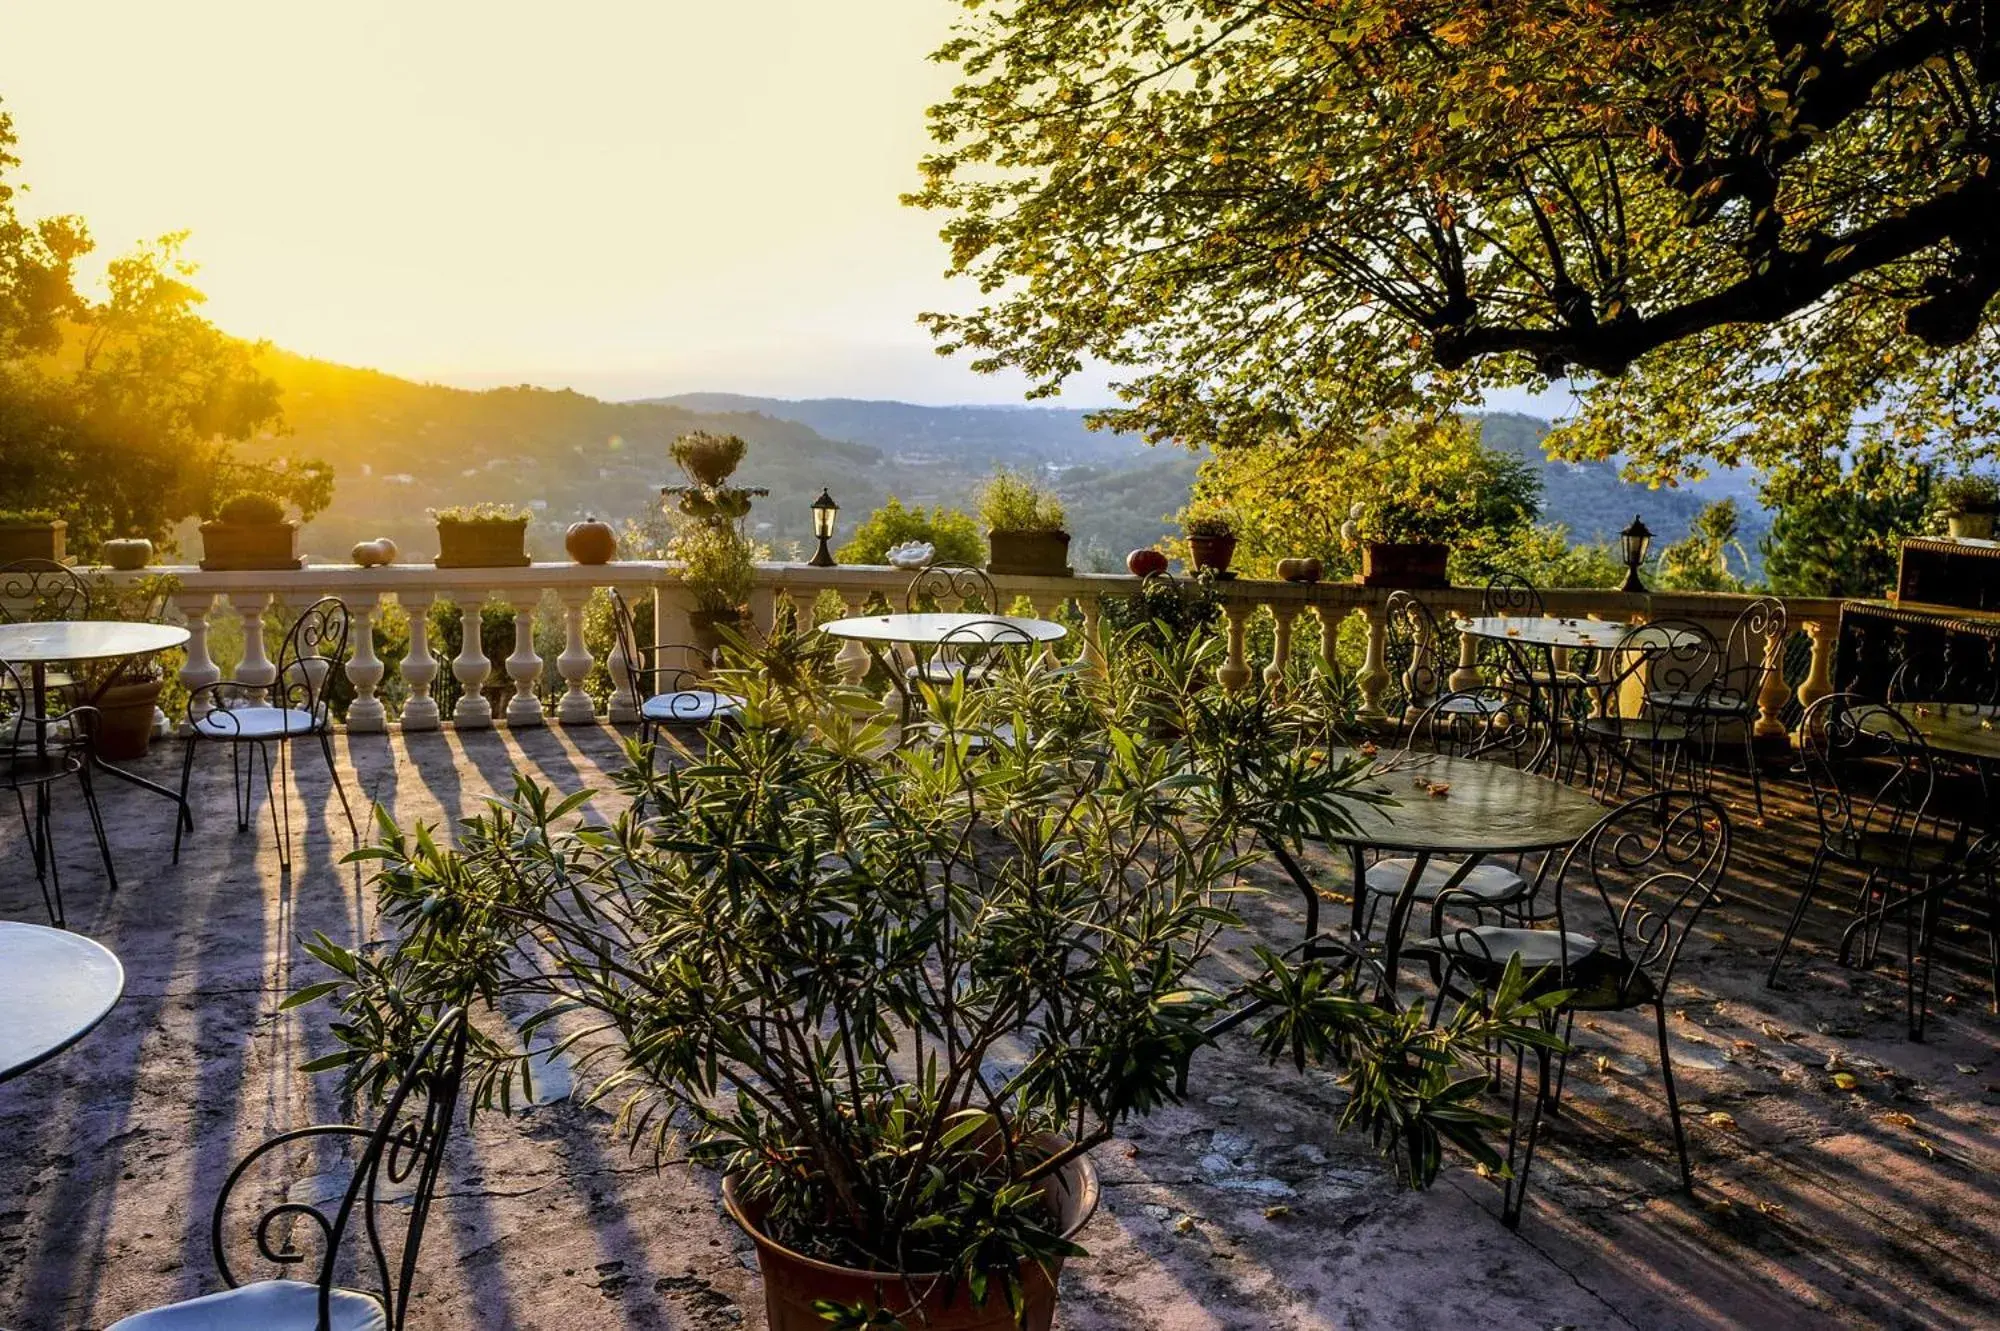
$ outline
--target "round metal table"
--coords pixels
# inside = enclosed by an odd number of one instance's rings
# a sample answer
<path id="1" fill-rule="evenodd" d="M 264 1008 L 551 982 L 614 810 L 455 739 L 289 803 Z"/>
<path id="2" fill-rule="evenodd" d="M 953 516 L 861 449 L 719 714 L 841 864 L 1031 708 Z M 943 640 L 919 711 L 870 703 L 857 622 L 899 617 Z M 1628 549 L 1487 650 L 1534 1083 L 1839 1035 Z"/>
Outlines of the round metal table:
<path id="1" fill-rule="evenodd" d="M 54 1056 L 88 1034 L 119 1001 L 126 980 L 118 957 L 92 939 L 63 930 L 24 923 L 0 922 L 0 1082 L 6 1081 Z"/>
<path id="2" fill-rule="evenodd" d="M 913 680 L 885 654 L 897 646 L 981 650 L 1001 647 L 1042 645 L 1063 639 L 1068 632 L 1063 625 L 1039 618 L 965 612 L 914 612 L 845 618 L 819 625 L 820 631 L 833 637 L 861 643 L 889 675 L 902 724 L 907 728 L 913 702 Z"/>
<path id="3" fill-rule="evenodd" d="M 1364 882 L 1367 850 L 1409 854 L 1413 863 L 1391 906 L 1384 936 L 1382 970 L 1385 985 L 1393 983 L 1407 921 L 1419 882 L 1432 858 L 1449 858 L 1460 865 L 1443 887 L 1449 891 L 1486 856 L 1561 850 L 1573 845 L 1608 812 L 1589 795 L 1546 777 L 1499 763 L 1439 754 L 1400 752 L 1379 754 L 1362 787 L 1397 801 L 1389 805 L 1355 805 L 1350 811 L 1351 829 L 1329 835 L 1328 841 L 1349 848 L 1353 867 L 1354 895 L 1350 945 L 1358 956 L 1366 954 Z M 1316 894 L 1308 899 L 1308 937 L 1316 931 Z M 1336 750 L 1329 757 L 1340 762 L 1352 753 Z"/>
<path id="4" fill-rule="evenodd" d="M 1920 702 L 1870 705 L 1857 722 L 1864 732 L 1895 738 L 1900 732 L 1889 723 L 1880 723 L 1871 727 L 1871 719 L 1881 711 L 1892 711 L 1917 732 L 1932 749 L 1959 757 L 1984 762 L 2000 762 L 2000 709 L 1986 708 L 1960 703 Z"/>
<path id="5" fill-rule="evenodd" d="M 52 664 L 136 658 L 182 646 L 191 638 L 185 627 L 145 622 L 109 621 L 40 621 L 0 625 L 0 660 L 29 667 L 39 710 L 46 714 L 47 671 Z M 132 784 L 174 800 L 185 825 L 192 831 L 192 820 L 177 792 L 97 758 L 92 749 L 92 765 Z M 38 733 L 38 746 L 46 753 L 47 735 Z"/>

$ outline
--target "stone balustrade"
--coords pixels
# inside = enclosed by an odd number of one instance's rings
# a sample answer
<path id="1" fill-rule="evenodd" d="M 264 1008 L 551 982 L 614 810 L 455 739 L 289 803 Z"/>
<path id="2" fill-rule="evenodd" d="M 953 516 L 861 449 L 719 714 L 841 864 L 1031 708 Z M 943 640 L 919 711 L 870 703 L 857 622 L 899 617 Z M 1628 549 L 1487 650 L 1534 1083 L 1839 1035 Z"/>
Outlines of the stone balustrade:
<path id="1" fill-rule="evenodd" d="M 267 688 L 277 676 L 263 625 L 273 605 L 295 613 L 324 595 L 341 597 L 354 617 L 353 651 L 346 672 L 354 694 L 345 719 L 350 732 L 380 732 L 395 724 L 407 733 L 456 728 L 596 723 L 600 714 L 585 685 L 597 664 L 584 633 L 585 608 L 596 588 L 616 588 L 630 600 L 651 597 L 660 642 L 689 642 L 688 597 L 670 562 L 626 561 L 600 566 L 547 563 L 514 568 L 440 569 L 425 564 L 366 569 L 336 564 L 267 572 L 211 572 L 189 567 L 146 570 L 179 578 L 171 600 L 191 632 L 180 680 L 192 689 L 222 677 L 209 645 L 211 626 L 225 613 L 241 621 L 243 651 L 232 677 Z M 1392 682 L 1386 656 L 1386 590 L 1345 583 L 1296 584 L 1242 579 L 1222 584 L 1226 654 L 1218 679 L 1227 689 L 1283 679 L 1300 641 L 1317 628 L 1316 656 L 1332 661 L 1343 624 L 1358 616 L 1365 642 L 1356 679 L 1364 719 L 1384 719 L 1383 700 Z M 811 626 L 822 594 L 831 592 L 852 615 L 880 599 L 899 606 L 912 574 L 882 566 L 814 566 L 761 564 L 750 606 L 753 622 L 768 631 L 786 605 L 800 626 Z M 1697 620 L 1722 637 L 1750 597 L 1723 594 L 1627 594 L 1603 589 L 1545 589 L 1548 613 L 1623 624 L 1670 617 Z M 994 577 L 1002 594 L 1024 599 L 1044 618 L 1074 605 L 1083 631 L 1062 649 L 1069 657 L 1096 658 L 1102 600 L 1130 594 L 1138 583 L 1124 574 L 1056 578 Z M 441 600 L 469 609 L 502 602 L 513 610 L 513 648 L 499 669 L 513 690 L 497 713 L 486 693 L 496 671 L 476 633 L 467 633 L 457 657 L 441 662 L 429 637 L 426 611 Z M 1796 692 L 1802 705 L 1830 692 L 1838 600 L 1787 599 L 1788 635 L 1803 630 L 1811 644 L 1811 667 Z M 561 606 L 564 647 L 553 663 L 564 690 L 550 709 L 537 688 L 547 664 L 536 648 L 533 629 L 537 609 L 550 592 Z M 408 613 L 410 647 L 401 662 L 379 660 L 370 629 L 391 598 Z M 1775 670 L 1760 701 L 1759 734 L 1784 734 L 1782 717 L 1793 689 Z M 1479 588 L 1422 593 L 1446 625 L 1451 612 L 1479 613 Z M 609 720 L 633 721 L 639 700 L 630 696 L 621 662 L 613 659 Z M 1450 687 L 1473 687 L 1481 680 L 1475 643 L 1460 642 Z M 444 716 L 432 692 L 444 669 L 461 685 L 457 704 Z M 1262 616 L 1271 621 L 1268 658 L 1251 661 L 1252 625 Z M 393 716 L 380 691 L 392 668 L 407 689 L 399 711 Z M 868 669 L 865 650 L 849 642 L 838 659 L 855 679 Z M 1774 639 L 1766 649 L 1779 660 L 1786 642 Z M 140 575 L 86 570 L 116 580 Z"/>

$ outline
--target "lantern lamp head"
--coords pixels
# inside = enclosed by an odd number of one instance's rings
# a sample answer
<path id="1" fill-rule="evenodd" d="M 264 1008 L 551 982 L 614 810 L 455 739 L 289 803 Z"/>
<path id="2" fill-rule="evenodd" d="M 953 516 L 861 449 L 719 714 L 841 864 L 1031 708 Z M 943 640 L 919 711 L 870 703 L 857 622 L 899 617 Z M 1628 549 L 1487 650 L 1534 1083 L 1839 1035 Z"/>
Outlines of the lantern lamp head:
<path id="1" fill-rule="evenodd" d="M 813 531 L 819 547 L 810 562 L 813 567 L 833 567 L 837 563 L 830 551 L 830 540 L 835 530 L 835 521 L 839 508 L 827 489 L 823 488 L 821 493 L 812 503 Z"/>
<path id="2" fill-rule="evenodd" d="M 1646 526 L 1640 516 L 1636 515 L 1632 523 L 1620 533 L 1625 564 L 1628 570 L 1625 582 L 1621 590 L 1628 593 L 1643 593 L 1647 590 L 1640 578 L 1639 571 L 1648 553 L 1653 534 Z"/>

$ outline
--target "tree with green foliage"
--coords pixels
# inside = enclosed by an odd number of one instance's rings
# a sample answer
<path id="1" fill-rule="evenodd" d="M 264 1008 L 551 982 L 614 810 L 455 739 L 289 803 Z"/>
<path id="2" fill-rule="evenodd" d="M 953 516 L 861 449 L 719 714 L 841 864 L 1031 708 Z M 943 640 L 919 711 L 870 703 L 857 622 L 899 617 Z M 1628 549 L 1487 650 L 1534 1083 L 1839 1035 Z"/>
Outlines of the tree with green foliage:
<path id="1" fill-rule="evenodd" d="M 985 544 L 975 520 L 969 514 L 939 504 L 927 510 L 921 506 L 906 506 L 892 494 L 857 527 L 851 537 L 837 552 L 839 561 L 848 564 L 883 564 L 888 549 L 912 542 L 927 542 L 934 547 L 936 561 L 978 565 L 985 560 Z"/>
<path id="2" fill-rule="evenodd" d="M 1931 0 L 1769 0 L 1765 3 L 1547 5 L 1543 0 L 1373 0 L 1248 4 L 1225 0 L 966 0 L 958 30 L 936 55 L 963 77 L 931 115 L 936 147 L 909 202 L 944 214 L 953 271 L 976 281 L 984 302 L 968 312 L 926 315 L 943 350 L 970 352 L 976 369 L 1024 372 L 1044 396 L 1090 361 L 1124 374 L 1102 424 L 1222 448 L 1259 444 L 1276 433 L 1309 447 L 1358 435 L 1390 418 L 1469 407 L 1500 386 L 1541 390 L 1566 379 L 1577 407 L 1547 441 L 1560 457 L 1625 459 L 1628 475 L 1667 481 L 1715 463 L 1755 465 L 1780 478 L 1816 468 L 1828 442 L 1981 455 L 2000 441 L 2000 336 L 1991 301 L 1999 286 L 2000 27 L 1988 6 Z"/>
<path id="3" fill-rule="evenodd" d="M 1357 539 L 1438 540 L 1453 547 L 1454 563 L 1468 576 L 1493 565 L 1535 521 L 1540 497 L 1539 475 L 1517 457 L 1484 447 L 1474 424 L 1454 415 L 1438 421 L 1403 421 L 1340 444 L 1274 439 L 1216 454 L 1199 470 L 1190 507 L 1227 506 L 1233 514 L 1239 567 L 1254 576 L 1271 576 L 1277 561 L 1289 557 L 1320 557 L 1330 576 L 1343 576 L 1359 567 Z M 1342 532 L 1358 507 L 1360 531 Z"/>
<path id="4" fill-rule="evenodd" d="M 1707 504 L 1696 517 L 1686 537 L 1663 548 L 1658 559 L 1657 581 L 1661 588 L 1679 591 L 1741 592 L 1746 588 L 1749 557 L 1740 540 L 1740 515 L 1735 499 L 1726 498 Z"/>
<path id="5" fill-rule="evenodd" d="M 18 167 L 10 118 L 0 113 L 0 490 L 13 505 L 51 510 L 68 520 L 70 545 L 87 555 L 107 536 L 144 536 L 165 544 L 178 521 L 210 514 L 232 494 L 256 490 L 290 502 L 308 519 L 332 498 L 332 471 L 317 462 L 248 462 L 232 446 L 280 424 L 278 389 L 254 364 L 261 347 L 223 334 L 198 313 L 204 296 L 190 283 L 195 268 L 181 254 L 182 235 L 170 236 L 109 263 L 104 300 L 93 301 L 76 289 L 76 264 L 93 249 L 83 220 L 70 216 L 25 223 L 16 213 L 6 173 Z"/>
<path id="6" fill-rule="evenodd" d="M 1895 584 L 1901 540 L 1924 530 L 1931 510 L 1934 472 L 1929 464 L 1879 448 L 1862 452 L 1845 464 L 1832 457 L 1820 471 L 1766 497 L 1775 501 L 1776 515 L 1762 545 L 1766 581 L 1780 596 L 1873 597 L 1885 595 Z"/>

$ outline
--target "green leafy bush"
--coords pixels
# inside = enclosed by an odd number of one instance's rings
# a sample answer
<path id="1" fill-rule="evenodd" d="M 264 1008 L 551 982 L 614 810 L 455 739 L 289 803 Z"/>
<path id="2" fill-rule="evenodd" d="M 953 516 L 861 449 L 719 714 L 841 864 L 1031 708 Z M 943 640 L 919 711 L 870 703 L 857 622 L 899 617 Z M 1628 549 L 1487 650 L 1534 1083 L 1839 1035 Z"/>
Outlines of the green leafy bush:
<path id="1" fill-rule="evenodd" d="M 1979 473 L 1961 473 L 1941 479 L 1935 486 L 1935 495 L 1940 511 L 1946 515 L 1963 514 L 1987 514 L 2000 512 L 2000 487 L 1991 476 Z"/>
<path id="2" fill-rule="evenodd" d="M 283 503 L 273 496 L 262 493 L 242 493 L 234 496 L 223 503 L 217 511 L 217 519 L 225 523 L 244 525 L 270 525 L 285 522 L 286 512 Z"/>
<path id="3" fill-rule="evenodd" d="M 1066 510 L 1059 496 L 1027 474 L 1001 469 L 986 480 L 977 491 L 976 501 L 980 519 L 989 531 L 1013 533 L 1053 533 L 1065 530 Z"/>
<path id="4" fill-rule="evenodd" d="M 972 565 L 981 564 L 985 558 L 985 543 L 971 515 L 940 505 L 927 510 L 921 506 L 906 507 L 893 494 L 855 529 L 850 539 L 837 552 L 840 562 L 848 564 L 884 564 L 887 550 L 911 542 L 926 542 L 934 547 L 936 561 Z"/>
<path id="5" fill-rule="evenodd" d="M 671 445 L 671 456 L 693 485 L 710 488 L 721 487 L 739 466 L 747 451 L 747 444 L 741 437 L 704 431 L 695 431 L 679 435 Z"/>

